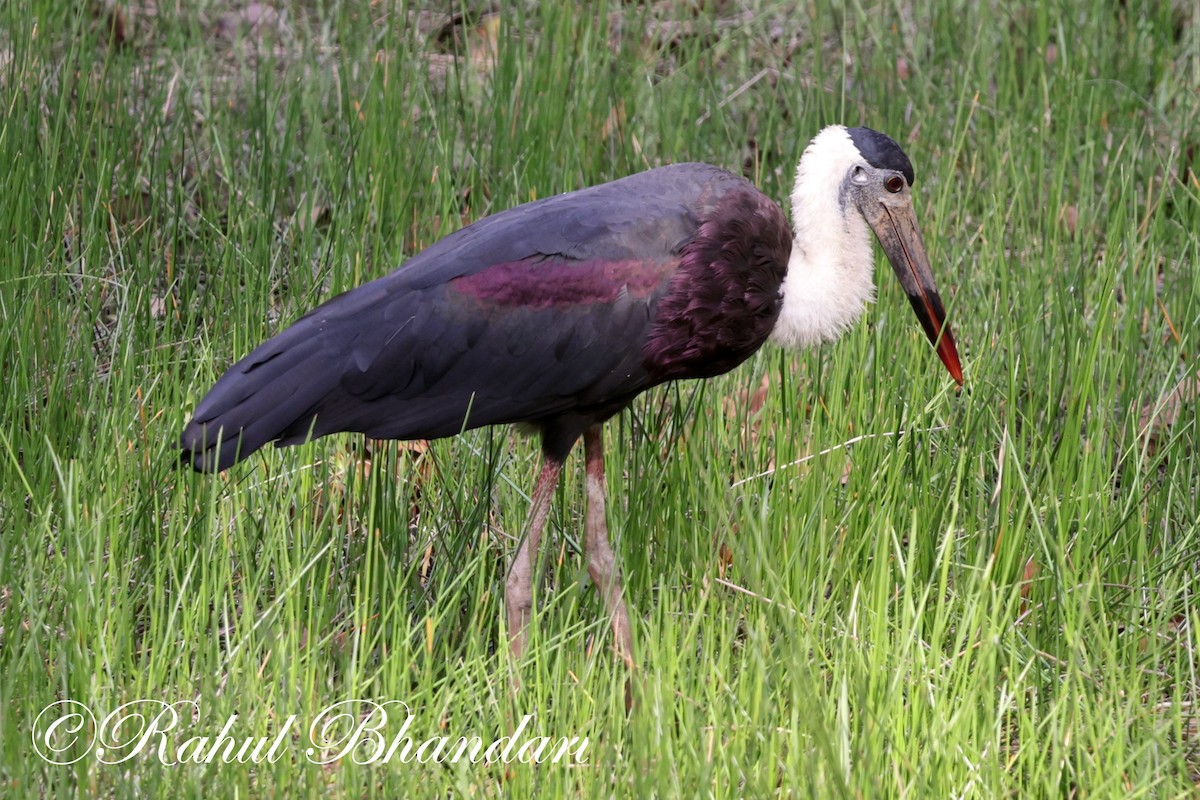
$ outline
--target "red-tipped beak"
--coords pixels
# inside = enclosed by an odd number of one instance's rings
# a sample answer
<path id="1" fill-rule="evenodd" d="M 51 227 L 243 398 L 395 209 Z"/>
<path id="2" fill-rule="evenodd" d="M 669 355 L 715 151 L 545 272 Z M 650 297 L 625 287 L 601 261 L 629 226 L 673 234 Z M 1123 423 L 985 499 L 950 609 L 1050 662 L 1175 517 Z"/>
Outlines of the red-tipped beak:
<path id="1" fill-rule="evenodd" d="M 925 332 L 953 379 L 961 386 L 964 381 L 960 360 L 952 333 L 946 321 L 946 313 L 932 274 L 926 250 L 910 202 L 896 198 L 896 202 L 880 204 L 876 213 L 863 213 L 876 234 L 900 281 Z"/>

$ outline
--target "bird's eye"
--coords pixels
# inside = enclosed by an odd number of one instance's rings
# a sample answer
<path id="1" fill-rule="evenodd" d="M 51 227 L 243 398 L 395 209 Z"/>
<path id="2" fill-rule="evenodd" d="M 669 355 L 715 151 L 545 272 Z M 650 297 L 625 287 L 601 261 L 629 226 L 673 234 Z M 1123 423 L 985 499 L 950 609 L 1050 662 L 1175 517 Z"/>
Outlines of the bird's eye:
<path id="1" fill-rule="evenodd" d="M 885 182 L 885 188 L 891 193 L 898 193 L 903 190 L 905 183 L 901 177 L 897 175 L 891 175 Z"/>

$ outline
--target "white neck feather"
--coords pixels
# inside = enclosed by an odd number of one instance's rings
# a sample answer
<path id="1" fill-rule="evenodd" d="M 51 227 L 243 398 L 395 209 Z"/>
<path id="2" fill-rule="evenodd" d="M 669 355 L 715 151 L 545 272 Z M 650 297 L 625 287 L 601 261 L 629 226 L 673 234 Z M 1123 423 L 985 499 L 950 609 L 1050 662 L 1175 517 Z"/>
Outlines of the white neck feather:
<path id="1" fill-rule="evenodd" d="M 798 165 L 792 197 L 794 241 L 786 275 L 782 285 L 783 305 L 772 335 L 773 340 L 786 347 L 804 347 L 835 339 L 853 324 L 874 296 L 873 255 L 870 230 L 858 209 L 852 206 L 842 208 L 839 195 L 842 182 L 852 166 L 863 159 L 843 126 L 831 126 L 820 132 L 807 147 Z"/>

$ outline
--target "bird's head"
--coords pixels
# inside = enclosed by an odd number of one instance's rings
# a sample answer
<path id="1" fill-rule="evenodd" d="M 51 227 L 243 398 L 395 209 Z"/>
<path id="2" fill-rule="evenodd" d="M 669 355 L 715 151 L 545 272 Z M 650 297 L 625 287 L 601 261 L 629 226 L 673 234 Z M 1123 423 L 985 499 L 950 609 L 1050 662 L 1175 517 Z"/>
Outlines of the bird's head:
<path id="1" fill-rule="evenodd" d="M 845 200 L 857 208 L 878 238 L 901 283 L 926 334 L 954 379 L 960 386 L 963 382 L 961 365 L 951 330 L 945 321 L 946 313 L 933 277 L 926 249 L 916 220 L 911 193 L 914 175 L 910 160 L 897 143 L 889 137 L 871 129 L 861 127 L 845 129 L 861 159 L 847 170 L 841 188 Z"/>
<path id="2" fill-rule="evenodd" d="M 841 291 L 843 302 L 853 303 L 856 296 L 870 299 L 870 240 L 859 218 L 875 233 L 907 295 L 924 330 L 956 383 L 964 383 L 960 361 L 914 212 L 911 189 L 915 177 L 911 161 L 898 144 L 888 136 L 865 127 L 848 128 L 839 125 L 827 127 L 812 140 L 799 163 L 792 207 L 798 225 L 794 256 L 811 271 L 830 254 L 837 254 L 841 274 L 831 280 L 860 286 L 857 290 Z M 829 206 L 837 206 L 832 215 L 842 219 L 842 225 L 830 225 Z M 860 305 L 836 322 L 842 326 L 860 310 Z M 808 279 L 816 286 L 821 281 L 814 276 Z M 836 202 L 831 191 L 836 186 Z"/>

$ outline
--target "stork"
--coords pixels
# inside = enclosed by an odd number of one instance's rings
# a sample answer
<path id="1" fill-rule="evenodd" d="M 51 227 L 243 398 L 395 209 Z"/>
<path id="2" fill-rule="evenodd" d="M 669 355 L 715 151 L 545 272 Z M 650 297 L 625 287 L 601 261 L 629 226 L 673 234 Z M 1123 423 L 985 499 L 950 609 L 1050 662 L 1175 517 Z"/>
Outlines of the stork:
<path id="1" fill-rule="evenodd" d="M 854 323 L 874 294 L 872 230 L 878 238 L 930 342 L 957 384 L 963 383 L 960 361 L 915 217 L 911 192 L 915 176 L 909 158 L 892 138 L 868 128 L 835 125 L 822 130 L 809 144 L 798 163 L 792 199 L 792 227 L 778 205 L 741 177 L 701 162 L 675 164 L 512 208 L 477 221 L 431 245 L 389 274 L 330 299 L 232 365 L 199 404 L 181 436 L 182 457 L 200 471 L 224 470 L 271 442 L 283 447 L 345 430 L 383 439 L 436 439 L 483 426 L 522 422 L 540 433 L 543 462 L 533 493 L 525 537 L 512 560 L 506 582 L 507 631 L 514 656 L 523 653 L 532 607 L 536 556 L 564 461 L 580 437 L 584 444 L 586 509 L 584 536 L 587 569 L 609 615 L 617 651 L 631 662 L 632 636 L 617 560 L 607 536 L 602 425 L 644 391 L 667 381 L 713 377 L 733 369 L 770 340 L 791 348 L 834 340 Z"/>

